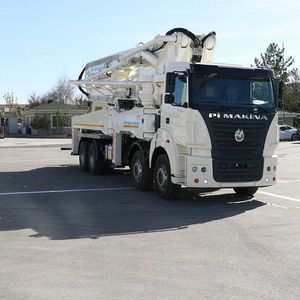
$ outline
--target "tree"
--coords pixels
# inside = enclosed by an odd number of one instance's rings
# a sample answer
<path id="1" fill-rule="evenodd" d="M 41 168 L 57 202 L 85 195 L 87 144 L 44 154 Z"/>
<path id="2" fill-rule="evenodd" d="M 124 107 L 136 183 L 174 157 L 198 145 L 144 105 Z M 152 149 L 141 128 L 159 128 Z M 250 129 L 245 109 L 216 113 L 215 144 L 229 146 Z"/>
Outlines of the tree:
<path id="1" fill-rule="evenodd" d="M 71 104 L 73 103 L 74 93 L 74 86 L 71 86 L 68 82 L 67 78 L 65 77 L 61 77 L 57 82 L 55 86 L 47 93 L 42 97 L 42 100 L 51 100 L 61 102 L 67 104 Z"/>
<path id="2" fill-rule="evenodd" d="M 288 69 L 293 65 L 294 61 L 294 57 L 290 56 L 286 58 L 284 57 L 285 49 L 284 47 L 280 48 L 277 43 L 272 42 L 274 43 L 270 43 L 265 52 L 260 54 L 260 58 L 256 58 L 254 59 L 254 63 L 257 68 L 261 68 L 273 70 L 274 72 L 275 79 L 280 80 L 287 82 L 290 76 L 292 71 Z"/>
<path id="3" fill-rule="evenodd" d="M 41 104 L 46 103 L 46 102 L 42 97 L 38 95 L 34 92 L 29 96 L 28 103 L 29 103 L 29 107 L 32 108 Z"/>
<path id="4" fill-rule="evenodd" d="M 289 81 L 286 85 L 285 88 L 284 98 L 285 102 L 285 109 L 288 111 L 296 112 L 300 113 L 300 74 L 298 69 L 293 69 L 290 74 Z"/>
<path id="5" fill-rule="evenodd" d="M 74 98 L 74 104 L 77 106 L 84 108 L 88 108 L 90 104 L 90 102 L 86 96 L 80 95 L 76 95 Z"/>
<path id="6" fill-rule="evenodd" d="M 61 102 L 66 104 L 70 104 L 86 108 L 89 106 L 89 102 L 86 96 L 79 95 L 75 93 L 75 87 L 70 85 L 66 77 L 63 77 L 58 80 L 56 84 L 52 89 L 41 95 L 39 95 L 33 92 L 28 99 L 29 104 L 29 108 L 32 108 L 41 104 L 47 103 L 50 101 L 54 101 Z"/>
<path id="7" fill-rule="evenodd" d="M 48 113 L 46 113 L 41 116 L 34 116 L 30 125 L 33 129 L 49 129 L 50 125 L 50 117 Z"/>
<path id="8" fill-rule="evenodd" d="M 5 102 L 5 104 L 9 106 L 10 105 L 15 105 L 17 102 L 17 98 L 15 97 L 13 92 L 8 93 L 10 92 L 6 93 L 3 96 L 3 98 Z"/>
<path id="9" fill-rule="evenodd" d="M 72 86 L 68 83 L 68 79 L 65 77 L 63 77 L 58 80 L 56 84 L 51 90 L 40 96 L 35 93 L 32 93 L 28 99 L 29 105 L 31 108 L 44 103 L 48 103 L 50 101 L 54 101 L 61 102 L 67 104 L 72 104 L 75 102 L 74 87 Z"/>
<path id="10" fill-rule="evenodd" d="M 260 54 L 260 58 L 254 58 L 255 67 L 260 68 L 270 69 L 274 71 L 276 85 L 280 80 L 286 83 L 284 91 L 284 100 L 285 102 L 284 109 L 288 111 L 295 112 L 300 112 L 300 78 L 299 69 L 291 68 L 294 63 L 294 58 L 291 56 L 285 58 L 285 47 L 280 48 L 276 43 L 270 43 L 265 52 Z"/>
<path id="11" fill-rule="evenodd" d="M 5 108 L 5 112 L 8 113 L 13 113 L 19 115 L 21 114 L 21 109 L 18 105 L 17 100 L 17 98 L 15 97 L 13 92 L 9 92 L 11 93 L 5 93 L 3 96 L 3 98 L 5 102 L 6 107 Z"/>
<path id="12" fill-rule="evenodd" d="M 71 126 L 71 118 L 69 114 L 65 112 L 63 112 L 59 110 L 56 112 L 57 126 L 58 128 L 62 128 L 64 127 Z"/>

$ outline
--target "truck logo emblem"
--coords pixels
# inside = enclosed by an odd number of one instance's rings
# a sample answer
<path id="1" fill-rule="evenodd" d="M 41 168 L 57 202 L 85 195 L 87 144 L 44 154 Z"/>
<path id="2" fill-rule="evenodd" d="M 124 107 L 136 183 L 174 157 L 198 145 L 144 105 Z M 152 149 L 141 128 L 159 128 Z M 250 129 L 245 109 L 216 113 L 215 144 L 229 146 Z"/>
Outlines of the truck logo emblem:
<path id="1" fill-rule="evenodd" d="M 265 115 L 254 114 L 250 114 L 236 113 L 237 114 L 231 113 L 223 113 L 217 112 L 215 113 L 209 113 L 208 117 L 211 119 L 231 119 L 250 120 L 268 120 L 267 116 Z"/>
<path id="2" fill-rule="evenodd" d="M 235 140 L 238 142 L 242 142 L 244 139 L 244 131 L 241 129 L 237 129 L 235 132 Z"/>

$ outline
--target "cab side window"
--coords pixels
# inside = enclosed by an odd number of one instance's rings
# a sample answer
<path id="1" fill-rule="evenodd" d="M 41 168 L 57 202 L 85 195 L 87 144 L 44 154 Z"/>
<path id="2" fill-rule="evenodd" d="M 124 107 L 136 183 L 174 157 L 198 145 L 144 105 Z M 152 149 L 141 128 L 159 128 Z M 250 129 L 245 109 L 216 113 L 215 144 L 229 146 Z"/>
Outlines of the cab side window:
<path id="1" fill-rule="evenodd" d="M 179 106 L 183 106 L 187 101 L 187 81 L 185 76 L 181 75 L 177 75 L 175 81 L 175 89 L 173 93 L 174 97 L 174 101 L 173 104 Z"/>

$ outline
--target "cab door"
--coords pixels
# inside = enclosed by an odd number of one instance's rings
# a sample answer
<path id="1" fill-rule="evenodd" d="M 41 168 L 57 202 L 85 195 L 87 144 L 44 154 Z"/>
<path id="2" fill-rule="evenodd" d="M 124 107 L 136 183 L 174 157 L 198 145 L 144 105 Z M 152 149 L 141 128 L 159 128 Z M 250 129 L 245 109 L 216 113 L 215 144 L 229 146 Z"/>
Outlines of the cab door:
<path id="1" fill-rule="evenodd" d="M 162 111 L 162 115 L 161 126 L 169 129 L 172 133 L 176 140 L 176 143 L 184 145 L 186 144 L 186 130 L 187 126 L 186 117 L 186 113 L 188 104 L 187 81 L 187 75 L 183 72 L 175 72 L 173 73 L 167 73 L 166 84 L 166 91 Z"/>

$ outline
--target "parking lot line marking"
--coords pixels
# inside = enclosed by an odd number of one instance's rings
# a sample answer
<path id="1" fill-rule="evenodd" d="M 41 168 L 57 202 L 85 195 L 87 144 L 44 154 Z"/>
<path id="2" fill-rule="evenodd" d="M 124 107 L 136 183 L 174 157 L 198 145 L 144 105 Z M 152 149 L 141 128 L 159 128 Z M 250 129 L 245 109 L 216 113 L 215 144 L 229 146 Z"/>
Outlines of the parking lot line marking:
<path id="1" fill-rule="evenodd" d="M 102 191 L 114 191 L 127 190 L 131 190 L 135 188 L 131 187 L 118 187 L 116 188 L 100 188 L 80 189 L 75 189 L 55 190 L 49 190 L 37 191 L 17 192 L 6 192 L 0 193 L 0 196 L 19 195 L 41 194 L 63 193 L 83 192 Z"/>
<path id="2" fill-rule="evenodd" d="M 24 160 L 10 160 L 6 161 L 4 160 L 0 160 L 1 163 L 14 163 L 31 162 L 36 162 L 53 161 L 66 161 L 66 159 L 55 158 L 53 159 L 40 159 Z"/>
<path id="3" fill-rule="evenodd" d="M 269 196 L 280 198 L 292 201 L 299 202 L 300 202 L 300 199 L 292 198 L 293 197 L 284 196 L 272 193 L 261 191 L 256 192 L 258 193 Z"/>
<path id="4" fill-rule="evenodd" d="M 297 180 L 278 180 L 277 183 L 285 183 L 296 182 L 300 182 L 300 179 L 295 179 Z"/>

